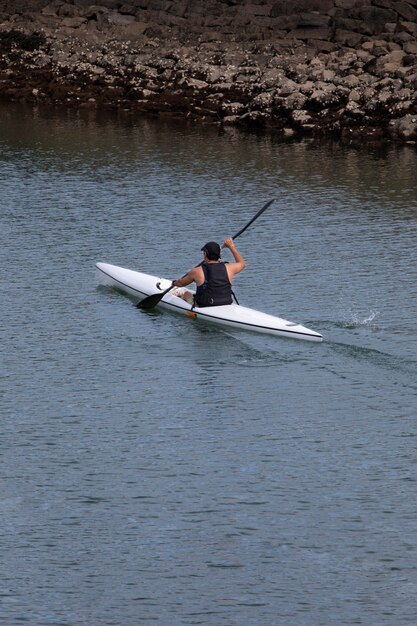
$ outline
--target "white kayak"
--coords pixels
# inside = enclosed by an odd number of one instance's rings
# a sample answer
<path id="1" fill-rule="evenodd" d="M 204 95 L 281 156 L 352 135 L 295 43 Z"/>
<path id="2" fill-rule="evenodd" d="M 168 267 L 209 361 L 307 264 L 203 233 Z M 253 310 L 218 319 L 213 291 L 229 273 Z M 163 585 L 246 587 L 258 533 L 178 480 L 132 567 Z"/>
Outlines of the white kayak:
<path id="1" fill-rule="evenodd" d="M 169 291 L 157 305 L 163 308 L 188 315 L 191 319 L 200 319 L 225 326 L 263 333 L 292 338 L 321 342 L 323 339 L 322 335 L 299 324 L 262 312 L 233 303 L 229 305 L 206 307 L 194 307 L 182 298 Z M 101 284 L 115 288 L 135 298 L 139 302 L 148 296 L 164 290 L 170 287 L 172 281 L 167 279 L 100 262 L 95 265 L 99 271 L 99 279 Z"/>

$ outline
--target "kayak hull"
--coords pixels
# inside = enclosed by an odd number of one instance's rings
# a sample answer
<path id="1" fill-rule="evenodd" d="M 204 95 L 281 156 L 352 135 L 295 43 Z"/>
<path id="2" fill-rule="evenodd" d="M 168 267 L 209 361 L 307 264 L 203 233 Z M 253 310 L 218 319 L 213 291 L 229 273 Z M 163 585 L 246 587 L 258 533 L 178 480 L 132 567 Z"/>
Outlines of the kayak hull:
<path id="1" fill-rule="evenodd" d="M 158 307 L 184 314 L 194 319 L 199 319 L 225 326 L 284 337 L 320 342 L 324 339 L 320 334 L 299 324 L 243 306 L 235 304 L 214 307 L 194 308 L 181 298 L 168 292 L 159 303 Z M 96 264 L 99 274 L 99 283 L 117 289 L 131 296 L 139 302 L 146 297 L 167 289 L 172 284 L 170 280 L 101 262 Z"/>

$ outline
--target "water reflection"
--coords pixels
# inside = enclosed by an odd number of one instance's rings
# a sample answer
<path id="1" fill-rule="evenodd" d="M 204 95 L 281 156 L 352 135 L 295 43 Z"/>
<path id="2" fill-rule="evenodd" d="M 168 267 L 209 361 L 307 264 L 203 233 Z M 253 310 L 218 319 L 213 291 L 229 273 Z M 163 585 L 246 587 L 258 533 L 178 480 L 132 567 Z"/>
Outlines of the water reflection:
<path id="1" fill-rule="evenodd" d="M 24 158 L 25 149 L 29 149 L 28 158 L 36 151 L 37 159 L 44 159 L 43 166 L 54 166 L 81 171 L 89 161 L 104 180 L 117 162 L 123 173 L 130 173 L 137 167 L 136 160 L 139 156 L 144 169 L 176 168 L 180 171 L 186 169 L 190 178 L 210 173 L 213 181 L 232 176 L 245 178 L 263 175 L 270 185 L 273 176 L 276 188 L 286 188 L 291 181 L 314 190 L 340 188 L 352 194 L 371 194 L 379 190 L 382 204 L 399 204 L 398 194 L 407 196 L 407 200 L 417 200 L 413 168 L 416 157 L 416 146 L 346 146 L 330 141 L 319 143 L 308 140 L 300 142 L 276 143 L 273 136 L 244 135 L 233 128 L 223 132 L 211 127 L 197 128 L 193 125 L 141 119 L 127 112 L 113 113 L 95 112 L 90 110 L 66 111 L 1 106 L 0 111 L 0 135 L 3 148 L 1 158 L 5 160 L 8 150 L 19 150 Z M 207 139 L 206 148 L 202 153 L 199 149 L 200 138 Z M 250 146 L 250 158 L 245 150 L 235 148 L 246 143 Z M 143 175 L 141 170 L 135 169 L 137 177 Z M 376 167 L 366 167 L 371 160 Z M 80 134 L 84 138 L 81 147 L 79 141 Z"/>

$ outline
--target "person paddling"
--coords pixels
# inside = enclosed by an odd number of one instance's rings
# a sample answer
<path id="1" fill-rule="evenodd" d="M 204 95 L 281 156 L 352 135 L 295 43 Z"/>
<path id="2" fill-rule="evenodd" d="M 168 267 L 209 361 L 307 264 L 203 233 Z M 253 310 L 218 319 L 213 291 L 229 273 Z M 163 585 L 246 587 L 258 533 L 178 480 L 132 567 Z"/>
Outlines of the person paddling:
<path id="1" fill-rule="evenodd" d="M 195 305 L 199 307 L 218 306 L 230 304 L 233 302 L 232 282 L 234 275 L 242 271 L 245 267 L 245 260 L 236 248 L 232 236 L 225 240 L 223 245 L 229 249 L 232 253 L 235 261 L 231 263 L 224 263 L 220 260 L 221 250 L 220 245 L 216 242 L 211 241 L 205 244 L 201 249 L 204 254 L 204 259 L 202 263 L 189 271 L 186 275 L 179 279 L 173 281 L 173 286 L 180 288 L 184 287 L 194 282 L 196 283 L 196 293 L 194 298 L 192 293 L 186 290 L 182 291 L 178 289 L 177 293 L 172 292 L 190 303 L 194 299 Z"/>

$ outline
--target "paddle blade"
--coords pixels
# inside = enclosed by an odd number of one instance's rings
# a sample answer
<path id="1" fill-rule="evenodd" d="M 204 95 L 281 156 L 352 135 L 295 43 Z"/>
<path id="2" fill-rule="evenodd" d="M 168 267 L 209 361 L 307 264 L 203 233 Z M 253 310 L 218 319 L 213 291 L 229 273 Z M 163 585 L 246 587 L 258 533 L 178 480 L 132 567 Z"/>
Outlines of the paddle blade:
<path id="1" fill-rule="evenodd" d="M 162 292 L 148 296 L 141 301 L 135 306 L 140 309 L 149 309 L 153 308 L 159 304 L 162 299 L 173 287 L 173 285 L 169 287 L 169 288 Z"/>
<path id="2" fill-rule="evenodd" d="M 150 309 L 155 307 L 159 303 L 163 296 L 164 295 L 158 294 L 154 294 L 156 295 L 152 295 L 145 298 L 136 305 L 138 309 Z"/>

